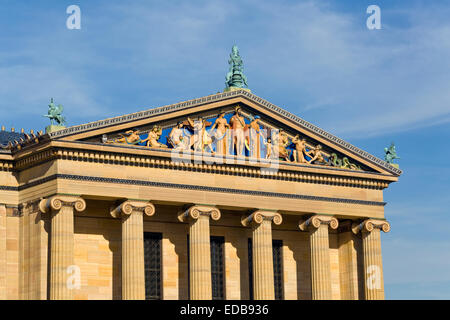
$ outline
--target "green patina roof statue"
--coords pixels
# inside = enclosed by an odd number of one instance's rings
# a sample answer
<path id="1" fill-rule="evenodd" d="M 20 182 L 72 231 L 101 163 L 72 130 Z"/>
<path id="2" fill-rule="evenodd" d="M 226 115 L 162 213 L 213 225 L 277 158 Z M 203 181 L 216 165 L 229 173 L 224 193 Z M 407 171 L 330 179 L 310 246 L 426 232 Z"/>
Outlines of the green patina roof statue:
<path id="1" fill-rule="evenodd" d="M 60 103 L 57 107 L 54 103 L 53 100 L 53 98 L 51 98 L 51 101 L 49 105 L 48 104 L 49 109 L 48 110 L 48 114 L 43 116 L 50 118 L 51 124 L 51 125 L 55 124 L 53 122 L 54 119 L 56 121 L 58 125 L 64 125 L 65 123 L 65 119 L 62 115 L 63 107 Z"/>
<path id="2" fill-rule="evenodd" d="M 385 161 L 390 164 L 393 164 L 393 160 L 396 159 L 401 159 L 397 155 L 394 143 L 392 142 L 390 147 L 388 148 L 384 148 L 385 154 Z"/>
<path id="3" fill-rule="evenodd" d="M 247 88 L 248 86 L 246 77 L 243 73 L 243 62 L 239 54 L 238 46 L 233 45 L 231 55 L 230 53 L 230 58 L 228 62 L 230 67 L 229 66 L 229 71 L 226 76 L 226 88 L 234 87 L 239 88 Z"/>

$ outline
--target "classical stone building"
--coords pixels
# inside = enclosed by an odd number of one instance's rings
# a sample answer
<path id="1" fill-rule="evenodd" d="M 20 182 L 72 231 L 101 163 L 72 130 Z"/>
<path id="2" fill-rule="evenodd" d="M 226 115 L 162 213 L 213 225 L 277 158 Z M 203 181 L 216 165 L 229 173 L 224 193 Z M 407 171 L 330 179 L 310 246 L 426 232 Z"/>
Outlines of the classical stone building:
<path id="1" fill-rule="evenodd" d="M 45 133 L 0 131 L 0 299 L 384 299 L 380 233 L 391 229 L 384 216 L 383 190 L 402 173 L 396 166 L 385 162 L 251 93 L 248 89 L 238 49 L 234 45 L 230 58 L 225 91 L 214 95 L 117 117 L 65 128 L 61 105 L 50 102 L 48 116 L 52 120 Z M 392 145 L 390 159 L 394 157 L 395 151 Z"/>
<path id="2" fill-rule="evenodd" d="M 225 92 L 175 104 L 48 132 L 28 133 L 0 132 L 0 167 L 0 299 L 384 299 L 384 294 L 380 239 L 381 231 L 388 232 L 390 227 L 384 216 L 383 190 L 401 174 L 400 170 L 257 96 L 245 89 L 229 88 Z"/>

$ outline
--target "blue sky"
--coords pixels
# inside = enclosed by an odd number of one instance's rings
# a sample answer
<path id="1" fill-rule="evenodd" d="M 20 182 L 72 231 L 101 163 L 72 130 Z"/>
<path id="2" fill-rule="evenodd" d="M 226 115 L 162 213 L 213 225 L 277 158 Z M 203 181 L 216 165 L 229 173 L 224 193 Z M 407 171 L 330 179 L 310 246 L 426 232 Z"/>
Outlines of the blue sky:
<path id="1" fill-rule="evenodd" d="M 405 174 L 385 191 L 386 215 L 392 226 L 391 232 L 382 236 L 386 294 L 387 299 L 450 299 L 450 199 L 449 195 L 450 157 L 450 8 L 450 1 L 359 0 L 349 1 L 276 1 L 254 0 L 226 1 L 126 1 L 34 1 L 0 0 L 0 124 L 9 127 L 42 130 L 48 122 L 44 117 L 50 97 L 63 104 L 69 126 L 199 97 L 223 90 L 229 52 L 233 43 L 238 45 L 245 64 L 245 72 L 252 92 L 379 157 L 383 157 L 383 148 L 394 141 L 401 159 L 399 163 Z M 381 9 L 382 30 L 368 30 L 366 7 L 376 3 Z M 68 30 L 66 8 L 73 3 L 81 7 L 81 30 Z"/>

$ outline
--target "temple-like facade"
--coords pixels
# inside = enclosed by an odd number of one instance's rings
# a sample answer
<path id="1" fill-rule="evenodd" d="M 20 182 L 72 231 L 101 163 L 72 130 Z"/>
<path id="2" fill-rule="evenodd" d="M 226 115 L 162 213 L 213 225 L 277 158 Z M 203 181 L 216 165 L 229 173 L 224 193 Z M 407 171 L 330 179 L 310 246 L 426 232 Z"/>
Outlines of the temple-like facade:
<path id="1" fill-rule="evenodd" d="M 237 47 L 233 47 L 224 92 L 188 101 L 71 127 L 64 127 L 63 107 L 50 102 L 48 116 L 52 122 L 45 132 L 0 131 L 0 299 L 291 299 L 384 299 L 384 292 L 380 234 L 391 229 L 384 215 L 383 191 L 402 174 L 398 166 L 385 162 L 251 93 L 248 89 Z M 389 159 L 395 158 L 395 148 L 392 144 Z"/>
<path id="2" fill-rule="evenodd" d="M 245 89 L 234 88 L 225 92 L 175 104 L 44 133 L 0 133 L 3 145 L 0 151 L 0 298 L 9 299 L 384 299 L 380 236 L 391 228 L 384 215 L 383 190 L 401 174 L 400 170 L 257 96 Z"/>

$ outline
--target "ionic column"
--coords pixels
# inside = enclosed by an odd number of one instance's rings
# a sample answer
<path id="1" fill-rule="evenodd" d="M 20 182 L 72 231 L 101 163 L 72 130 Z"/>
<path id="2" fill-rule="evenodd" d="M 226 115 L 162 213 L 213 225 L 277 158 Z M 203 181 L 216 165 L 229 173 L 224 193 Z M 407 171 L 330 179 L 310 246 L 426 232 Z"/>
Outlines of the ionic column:
<path id="1" fill-rule="evenodd" d="M 145 272 L 144 249 L 144 241 L 143 218 L 144 214 L 151 217 L 155 212 L 155 207 L 151 202 L 132 201 L 127 200 L 111 210 L 111 216 L 122 219 L 122 300 L 145 300 Z"/>
<path id="2" fill-rule="evenodd" d="M 363 250 L 364 276 L 365 300 L 384 300 L 384 286 L 382 262 L 380 231 L 386 232 L 386 233 L 390 231 L 390 225 L 387 221 L 381 220 L 368 219 L 359 224 L 353 224 L 352 230 L 356 234 L 361 232 Z"/>
<path id="3" fill-rule="evenodd" d="M 275 298 L 273 263 L 272 236 L 272 222 L 279 226 L 282 221 L 282 217 L 279 213 L 267 211 L 257 211 L 248 216 L 243 218 L 241 223 L 245 226 L 252 226 L 252 248 L 253 270 L 253 294 L 255 300 L 274 300 Z"/>
<path id="4" fill-rule="evenodd" d="M 308 219 L 300 222 L 299 225 L 300 230 L 305 231 L 309 231 L 310 236 L 311 266 L 312 300 L 331 300 L 332 296 L 331 289 L 331 274 L 330 263 L 329 240 L 329 227 L 335 230 L 338 226 L 338 220 L 334 217 L 322 215 L 314 215 Z"/>
<path id="5" fill-rule="evenodd" d="M 56 195 L 50 198 L 41 200 L 39 204 L 39 209 L 44 213 L 51 213 L 51 237 L 50 260 L 50 300 L 69 300 L 73 299 L 73 289 L 67 281 L 70 274 L 68 267 L 74 265 L 74 209 L 79 212 L 85 211 L 86 205 L 85 201 L 80 197 Z"/>
<path id="6" fill-rule="evenodd" d="M 210 242 L 210 229 L 209 220 L 210 216 L 214 220 L 219 220 L 221 215 L 219 209 L 214 207 L 194 205 L 184 212 L 181 213 L 178 217 L 180 221 L 184 222 L 188 221 L 190 225 L 189 232 L 190 286 L 190 299 L 195 300 L 211 300 L 212 296 Z"/>

